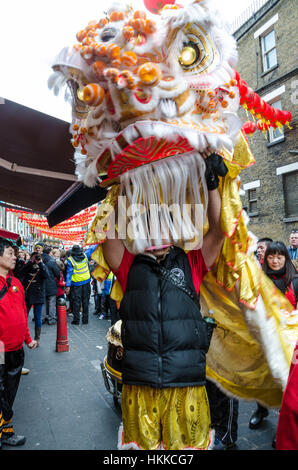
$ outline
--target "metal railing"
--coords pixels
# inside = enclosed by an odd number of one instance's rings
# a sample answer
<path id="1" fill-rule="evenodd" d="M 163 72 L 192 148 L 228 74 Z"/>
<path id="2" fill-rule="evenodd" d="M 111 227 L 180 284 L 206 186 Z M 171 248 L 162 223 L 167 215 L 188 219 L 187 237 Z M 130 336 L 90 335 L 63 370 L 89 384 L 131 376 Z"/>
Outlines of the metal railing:
<path id="1" fill-rule="evenodd" d="M 252 17 L 268 0 L 253 0 L 252 2 L 246 10 L 244 10 L 242 14 L 238 17 L 231 24 L 231 32 L 233 33 L 236 31 Z"/>

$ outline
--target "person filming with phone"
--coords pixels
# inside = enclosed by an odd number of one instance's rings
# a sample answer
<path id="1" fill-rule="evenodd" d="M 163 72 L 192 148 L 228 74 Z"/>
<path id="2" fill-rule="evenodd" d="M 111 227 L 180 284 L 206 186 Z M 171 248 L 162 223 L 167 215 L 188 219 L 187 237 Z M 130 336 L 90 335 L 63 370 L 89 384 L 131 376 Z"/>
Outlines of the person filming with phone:
<path id="1" fill-rule="evenodd" d="M 46 265 L 43 263 L 41 255 L 36 252 L 33 252 L 28 262 L 23 268 L 21 273 L 23 286 L 25 291 L 25 298 L 27 309 L 28 315 L 32 305 L 33 307 L 35 326 L 35 339 L 39 345 L 41 332 L 42 318 L 42 308 L 45 301 L 45 282 L 49 275 Z"/>

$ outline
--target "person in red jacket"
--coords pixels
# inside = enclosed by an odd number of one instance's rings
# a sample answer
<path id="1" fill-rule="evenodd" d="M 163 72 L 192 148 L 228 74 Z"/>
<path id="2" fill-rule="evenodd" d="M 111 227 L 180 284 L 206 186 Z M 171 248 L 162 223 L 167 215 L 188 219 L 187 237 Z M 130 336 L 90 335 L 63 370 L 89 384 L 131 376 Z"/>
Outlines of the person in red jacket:
<path id="1" fill-rule="evenodd" d="M 63 274 L 65 269 L 65 266 L 63 262 L 61 261 L 57 261 L 57 264 L 60 270 L 60 277 L 58 281 L 57 279 L 57 297 L 56 295 L 57 300 L 65 297 L 65 289 L 66 281 L 65 283 Z"/>
<path id="2" fill-rule="evenodd" d="M 298 450 L 298 343 L 297 341 L 293 356 L 290 370 L 287 384 L 283 396 L 282 404 L 279 417 L 276 436 L 276 450 Z"/>
<path id="3" fill-rule="evenodd" d="M 12 421 L 13 413 L 12 407 L 17 393 L 24 359 L 23 343 L 25 342 L 30 349 L 35 349 L 37 346 L 37 342 L 31 338 L 28 326 L 28 322 L 24 290 L 22 285 L 18 279 L 13 276 L 12 272 L 15 267 L 16 259 L 12 243 L 0 237 L 0 446 L 5 445 L 15 446 L 24 444 L 26 440 L 24 436 L 19 436 L 14 433 Z"/>

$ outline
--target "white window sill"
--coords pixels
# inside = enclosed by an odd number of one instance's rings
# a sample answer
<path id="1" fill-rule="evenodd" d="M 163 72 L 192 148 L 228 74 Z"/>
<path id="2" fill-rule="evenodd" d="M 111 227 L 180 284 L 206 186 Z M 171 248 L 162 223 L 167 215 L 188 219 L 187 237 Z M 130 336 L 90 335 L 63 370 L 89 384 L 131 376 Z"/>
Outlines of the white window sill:
<path id="1" fill-rule="evenodd" d="M 281 143 L 285 141 L 285 136 L 282 137 L 276 140 L 272 141 L 267 144 L 267 148 L 269 148 L 277 144 Z"/>
<path id="2" fill-rule="evenodd" d="M 270 67 L 272 68 L 265 70 L 267 71 L 263 71 L 263 73 L 261 75 L 262 78 L 269 73 L 273 71 L 279 67 L 279 64 L 274 65 L 276 66 Z"/>
<path id="3" fill-rule="evenodd" d="M 288 223 L 297 222 L 298 220 L 298 216 L 294 217 L 292 217 L 284 218 L 283 221 L 284 223 Z"/>

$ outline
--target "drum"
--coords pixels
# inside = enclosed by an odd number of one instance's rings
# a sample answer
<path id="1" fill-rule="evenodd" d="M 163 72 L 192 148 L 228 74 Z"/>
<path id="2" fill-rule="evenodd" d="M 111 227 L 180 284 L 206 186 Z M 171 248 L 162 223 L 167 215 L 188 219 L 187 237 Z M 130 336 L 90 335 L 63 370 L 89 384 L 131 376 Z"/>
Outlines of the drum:
<path id="1" fill-rule="evenodd" d="M 123 350 L 122 346 L 116 346 L 115 344 L 109 343 L 108 345 L 107 362 L 110 366 L 110 367 L 114 369 L 120 373 L 121 371 L 121 362 L 123 355 Z"/>
<path id="2" fill-rule="evenodd" d="M 104 381 L 107 391 L 113 395 L 115 405 L 118 405 L 118 399 L 120 398 L 122 387 L 122 383 L 121 362 L 123 355 L 123 349 L 121 339 L 121 320 L 117 321 L 108 331 L 106 338 L 108 341 L 108 350 L 107 355 L 104 360 L 101 364 L 101 368 Z"/>

